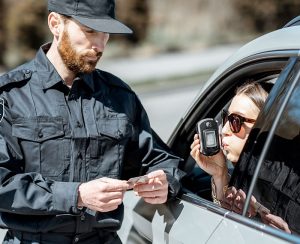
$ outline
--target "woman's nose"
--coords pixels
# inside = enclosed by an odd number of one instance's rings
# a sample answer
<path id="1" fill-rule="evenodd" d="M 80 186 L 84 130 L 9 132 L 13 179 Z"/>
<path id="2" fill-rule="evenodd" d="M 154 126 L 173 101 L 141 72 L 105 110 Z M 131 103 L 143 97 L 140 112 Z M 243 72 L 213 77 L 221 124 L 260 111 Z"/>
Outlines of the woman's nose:
<path id="1" fill-rule="evenodd" d="M 226 135 L 230 135 L 232 133 L 230 128 L 229 121 L 227 121 L 224 125 L 222 129 L 222 131 L 221 131 L 223 136 Z"/>

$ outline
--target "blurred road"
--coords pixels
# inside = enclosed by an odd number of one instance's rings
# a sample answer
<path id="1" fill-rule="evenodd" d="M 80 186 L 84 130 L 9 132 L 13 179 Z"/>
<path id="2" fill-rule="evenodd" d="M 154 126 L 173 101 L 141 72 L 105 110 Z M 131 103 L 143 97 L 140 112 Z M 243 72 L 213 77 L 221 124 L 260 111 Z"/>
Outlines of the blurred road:
<path id="1" fill-rule="evenodd" d="M 149 116 L 152 126 L 165 142 L 175 127 L 177 123 L 205 82 L 214 71 L 235 51 L 241 46 L 239 45 L 227 45 L 209 48 L 204 50 L 186 53 L 172 53 L 159 55 L 154 57 L 127 59 L 106 60 L 105 57 L 99 64 L 99 68 L 112 73 L 119 77 L 129 84 L 138 94 Z"/>
<path id="2" fill-rule="evenodd" d="M 200 73 L 214 70 L 219 66 L 235 51 L 241 46 L 239 45 L 227 45 L 225 46 L 218 46 L 198 51 L 183 53 L 169 53 L 150 57 L 129 59 L 127 58 L 117 59 L 111 60 L 103 58 L 99 63 L 98 68 L 105 70 L 114 74 L 122 79 L 129 84 L 143 83 L 145 81 L 159 80 L 170 79 L 170 77 L 184 77 Z"/>
<path id="3" fill-rule="evenodd" d="M 182 87 L 171 87 L 170 89 L 156 92 L 150 94 L 146 94 L 142 93 L 139 96 L 146 110 L 149 117 L 150 121 L 152 127 L 162 139 L 166 142 L 170 135 L 181 118 L 200 90 L 203 84 L 204 83 L 199 82 L 198 84 L 195 80 L 195 84 Z"/>

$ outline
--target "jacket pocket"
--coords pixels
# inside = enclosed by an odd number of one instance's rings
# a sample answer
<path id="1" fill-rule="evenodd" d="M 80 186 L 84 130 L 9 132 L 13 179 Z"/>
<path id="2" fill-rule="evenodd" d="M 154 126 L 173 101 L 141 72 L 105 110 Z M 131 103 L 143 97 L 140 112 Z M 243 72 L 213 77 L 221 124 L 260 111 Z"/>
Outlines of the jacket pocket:
<path id="1" fill-rule="evenodd" d="M 56 180 L 63 180 L 63 176 L 69 168 L 68 164 L 70 147 L 70 143 L 65 137 L 63 119 L 60 117 L 36 117 L 32 118 L 20 118 L 14 121 L 12 127 L 12 135 L 18 138 L 23 151 L 25 162 L 25 172 L 39 172 L 44 176 Z"/>
<path id="2" fill-rule="evenodd" d="M 104 176 L 117 177 L 120 175 L 120 171 L 121 165 L 123 161 L 124 155 L 124 150 L 128 141 L 132 135 L 133 132 L 132 125 L 129 120 L 125 117 L 114 117 L 112 118 L 105 118 L 99 119 L 96 123 L 98 133 L 95 137 L 91 138 L 91 149 L 90 154 L 92 159 L 90 165 L 89 169 L 90 173 L 90 177 L 99 177 Z"/>
<path id="3" fill-rule="evenodd" d="M 98 121 L 97 122 L 97 128 L 100 135 L 101 136 L 105 136 L 110 138 L 116 140 L 120 141 L 131 136 L 132 134 L 132 125 L 128 118 L 126 116 L 122 117 L 114 117 L 102 119 Z"/>
<path id="4" fill-rule="evenodd" d="M 40 117 L 42 118 L 36 117 L 38 118 L 29 118 L 23 119 L 23 118 L 15 120 L 12 126 L 12 135 L 19 138 L 24 140 L 33 141 L 41 143 L 47 140 L 52 139 L 63 136 L 64 134 L 62 119 L 63 118 L 54 118 Z"/>

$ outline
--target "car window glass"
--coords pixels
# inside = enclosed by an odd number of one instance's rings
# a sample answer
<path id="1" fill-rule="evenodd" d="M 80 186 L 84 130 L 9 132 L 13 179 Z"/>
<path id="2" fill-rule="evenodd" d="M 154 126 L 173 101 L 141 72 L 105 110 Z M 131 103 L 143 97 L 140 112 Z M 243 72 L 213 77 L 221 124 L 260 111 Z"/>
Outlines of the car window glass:
<path id="1" fill-rule="evenodd" d="M 261 168 L 253 195 L 256 199 L 267 207 L 272 215 L 282 218 L 288 225 L 290 230 L 299 234 L 300 234 L 300 166 L 299 162 L 300 156 L 300 102 L 299 98 L 300 94 L 300 87 L 298 86 L 294 91 L 284 112 L 281 118 L 265 160 Z"/>

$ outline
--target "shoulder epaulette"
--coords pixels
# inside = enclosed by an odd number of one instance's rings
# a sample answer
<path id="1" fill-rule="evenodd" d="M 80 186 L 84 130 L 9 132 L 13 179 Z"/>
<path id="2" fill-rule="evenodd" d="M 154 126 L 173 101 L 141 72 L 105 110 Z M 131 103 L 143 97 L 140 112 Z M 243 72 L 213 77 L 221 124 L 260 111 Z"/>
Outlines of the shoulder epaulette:
<path id="1" fill-rule="evenodd" d="M 21 70 L 17 70 L 11 71 L 7 73 L 0 76 L 0 88 L 8 84 L 16 83 L 22 81 L 26 80 L 31 78 L 32 74 L 32 71 L 28 69 L 19 69 Z"/>
<path id="2" fill-rule="evenodd" d="M 108 72 L 101 70 L 97 70 L 97 71 L 99 75 L 104 81 L 105 82 L 110 85 L 119 87 L 124 89 L 130 92 L 134 93 L 133 91 L 128 84 L 127 84 L 119 78 L 116 76 Z"/>

